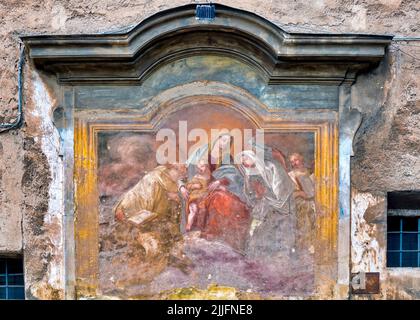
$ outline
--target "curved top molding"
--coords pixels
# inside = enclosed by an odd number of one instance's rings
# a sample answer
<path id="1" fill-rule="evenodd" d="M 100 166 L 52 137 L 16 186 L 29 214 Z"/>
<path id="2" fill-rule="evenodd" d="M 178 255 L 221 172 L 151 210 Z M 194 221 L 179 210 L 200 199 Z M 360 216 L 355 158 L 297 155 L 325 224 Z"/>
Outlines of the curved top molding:
<path id="1" fill-rule="evenodd" d="M 115 78 L 140 80 L 154 64 L 165 59 L 205 51 L 236 56 L 256 66 L 265 73 L 269 81 L 276 82 L 276 66 L 285 63 L 317 62 L 323 64 L 330 62 L 347 62 L 351 64 L 358 64 L 358 68 L 376 63 L 384 57 L 386 47 L 390 42 L 393 36 L 383 35 L 336 34 L 289 33 L 265 19 L 253 13 L 222 5 L 216 4 L 216 19 L 209 21 L 197 20 L 195 16 L 196 3 L 183 6 L 160 12 L 146 19 L 127 32 L 117 33 L 70 35 L 41 35 L 21 37 L 29 52 L 29 56 L 38 67 L 52 66 L 53 71 L 60 74 L 73 69 L 76 62 L 91 64 L 98 63 L 123 64 L 133 65 L 141 60 L 149 65 L 139 73 L 122 75 Z M 75 72 L 71 72 L 74 82 L 88 78 L 93 81 L 95 77 L 79 74 L 76 67 Z M 98 74 L 98 78 L 106 79 L 105 74 Z M 172 39 L 183 39 L 174 45 Z M 150 52 L 159 50 L 157 57 Z M 61 80 L 69 79 L 62 75 Z M 65 68 L 58 66 L 66 64 Z M 225 41 L 216 41 L 223 38 Z"/>

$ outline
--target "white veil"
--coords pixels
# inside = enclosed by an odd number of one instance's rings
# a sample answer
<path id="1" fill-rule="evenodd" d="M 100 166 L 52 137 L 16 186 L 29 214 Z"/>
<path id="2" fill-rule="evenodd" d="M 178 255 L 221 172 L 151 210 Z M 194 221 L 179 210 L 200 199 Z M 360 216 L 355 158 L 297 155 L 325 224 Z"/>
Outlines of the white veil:
<path id="1" fill-rule="evenodd" d="M 244 175 L 246 180 L 253 175 L 259 175 L 263 180 L 266 185 L 271 191 L 269 195 L 265 195 L 264 198 L 270 206 L 283 213 L 290 213 L 289 201 L 294 191 L 294 184 L 287 173 L 282 166 L 276 166 L 272 161 L 261 159 L 251 150 L 247 150 L 238 154 L 236 161 L 240 164 L 240 168 Z M 241 159 L 243 156 L 247 156 L 254 161 L 255 165 L 253 168 L 248 168 L 243 165 Z"/>

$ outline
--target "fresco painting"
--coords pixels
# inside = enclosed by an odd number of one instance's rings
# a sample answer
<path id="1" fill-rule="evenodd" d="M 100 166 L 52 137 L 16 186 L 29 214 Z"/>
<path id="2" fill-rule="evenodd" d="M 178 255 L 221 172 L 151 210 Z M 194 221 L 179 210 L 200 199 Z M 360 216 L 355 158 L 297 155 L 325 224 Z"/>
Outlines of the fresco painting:
<path id="1" fill-rule="evenodd" d="M 179 131 L 180 120 L 188 122 L 188 129 L 201 128 L 207 131 L 225 128 L 211 141 L 189 151 L 188 161 L 163 164 L 157 162 L 156 152 L 163 143 L 156 140 L 156 132 L 112 131 L 99 133 L 98 143 L 99 239 L 99 288 L 103 295 L 140 298 L 152 298 L 184 288 L 203 290 L 212 286 L 220 286 L 258 295 L 263 298 L 312 294 L 314 289 L 314 233 L 317 216 L 315 201 L 314 161 L 314 134 L 307 132 L 265 132 L 263 143 L 256 143 L 255 137 L 244 142 L 240 151 L 235 150 L 232 129 L 256 129 L 255 125 L 241 114 L 224 107 L 195 106 L 172 113 L 160 127 Z M 264 148 L 264 158 L 257 156 L 257 148 Z M 193 142 L 189 141 L 186 148 L 191 149 Z M 182 147 L 177 142 L 177 151 Z"/>

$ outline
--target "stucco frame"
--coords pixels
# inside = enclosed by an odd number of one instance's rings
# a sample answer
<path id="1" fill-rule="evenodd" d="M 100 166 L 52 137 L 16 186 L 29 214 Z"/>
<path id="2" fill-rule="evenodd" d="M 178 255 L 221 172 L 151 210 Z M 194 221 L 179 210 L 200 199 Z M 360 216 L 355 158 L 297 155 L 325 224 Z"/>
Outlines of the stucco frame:
<path id="1" fill-rule="evenodd" d="M 97 177 L 97 156 L 98 136 L 99 132 L 115 131 L 156 132 L 159 127 L 161 120 L 174 111 L 196 105 L 204 105 L 208 102 L 231 108 L 249 118 L 266 132 L 309 132 L 314 134 L 315 144 L 315 155 L 316 201 L 322 209 L 322 214 L 317 217 L 317 233 L 316 276 L 317 294 L 322 294 L 326 286 L 334 285 L 336 278 L 336 263 L 338 227 L 338 132 L 337 121 L 333 119 L 321 121 L 286 121 L 273 115 L 263 117 L 256 113 L 250 113 L 251 107 L 244 104 L 243 96 L 240 102 L 234 98 L 234 92 L 221 96 L 219 90 L 214 90 L 213 94 L 205 95 L 196 95 L 180 97 L 166 95 L 167 100 L 158 99 L 164 105 L 158 112 L 154 112 L 153 108 L 146 108 L 152 111 L 143 117 L 127 117 L 119 119 L 93 118 L 76 116 L 74 134 L 74 170 L 75 174 L 74 180 L 77 185 L 75 196 L 76 209 L 75 228 L 76 293 L 78 297 L 98 295 L 98 275 L 99 271 L 98 260 L 99 251 L 98 247 L 99 239 L 98 233 L 99 223 Z M 220 88 L 220 84 L 213 87 Z M 249 103 L 256 102 L 249 99 Z"/>

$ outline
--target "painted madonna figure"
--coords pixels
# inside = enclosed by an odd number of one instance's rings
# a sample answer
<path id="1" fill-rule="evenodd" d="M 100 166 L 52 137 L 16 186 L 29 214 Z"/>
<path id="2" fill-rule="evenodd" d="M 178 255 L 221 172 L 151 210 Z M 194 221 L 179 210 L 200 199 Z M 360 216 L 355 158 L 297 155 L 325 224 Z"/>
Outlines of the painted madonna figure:
<path id="1" fill-rule="evenodd" d="M 197 204 L 197 211 L 192 222 L 189 215 L 193 214 L 189 209 L 185 210 L 189 222 L 188 229 L 201 231 L 201 237 L 211 240 L 224 242 L 233 248 L 242 252 L 245 248 L 245 246 L 251 221 L 246 199 L 243 191 L 244 185 L 243 177 L 234 163 L 232 136 L 228 134 L 221 134 L 209 145 L 204 145 L 196 150 L 190 157 L 187 162 L 188 176 L 189 181 L 193 181 L 201 167 L 203 162 L 207 162 L 211 176 L 207 190 L 207 194 L 201 197 Z M 180 187 L 184 194 L 188 184 L 184 182 Z"/>

